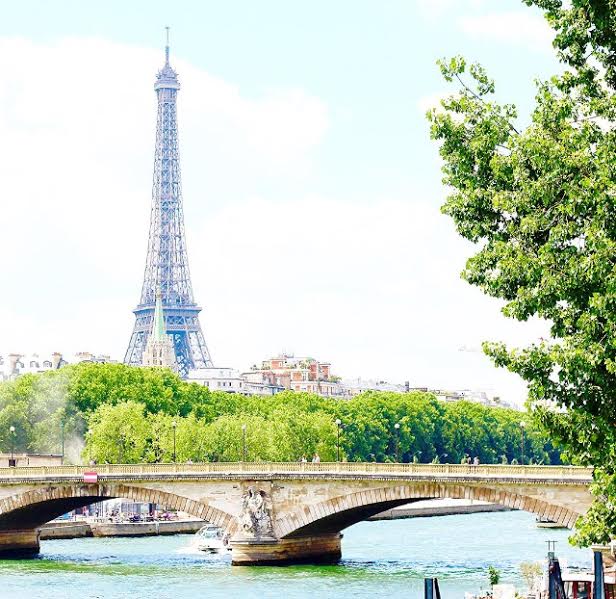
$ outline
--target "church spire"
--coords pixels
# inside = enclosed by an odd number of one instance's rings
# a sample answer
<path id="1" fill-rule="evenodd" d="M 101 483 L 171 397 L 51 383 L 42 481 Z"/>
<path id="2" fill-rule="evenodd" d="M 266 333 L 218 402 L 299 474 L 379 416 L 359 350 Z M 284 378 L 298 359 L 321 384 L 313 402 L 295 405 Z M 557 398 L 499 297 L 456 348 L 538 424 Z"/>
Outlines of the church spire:
<path id="1" fill-rule="evenodd" d="M 162 304 L 162 294 L 159 287 L 156 294 L 156 300 L 153 321 L 153 325 L 151 334 L 155 341 L 164 341 L 166 337 L 166 331 L 164 315 Z"/>
<path id="2" fill-rule="evenodd" d="M 162 294 L 159 287 L 156 292 L 156 297 L 151 329 L 143 354 L 143 365 L 148 366 L 157 366 L 170 368 L 176 371 L 177 367 L 175 352 L 172 337 L 166 333 L 166 328 L 162 300 Z"/>

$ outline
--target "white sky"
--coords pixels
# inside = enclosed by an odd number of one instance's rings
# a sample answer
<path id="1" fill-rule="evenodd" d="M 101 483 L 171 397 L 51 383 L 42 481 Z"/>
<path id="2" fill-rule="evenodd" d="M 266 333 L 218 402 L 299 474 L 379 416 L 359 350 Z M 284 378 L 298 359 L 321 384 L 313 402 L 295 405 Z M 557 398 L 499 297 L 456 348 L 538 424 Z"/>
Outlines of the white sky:
<path id="1" fill-rule="evenodd" d="M 407 96 L 394 98 L 383 69 L 360 60 L 366 71 L 348 75 L 364 83 L 365 95 L 343 96 L 355 80 L 343 81 L 326 61 L 317 63 L 323 79 L 308 70 L 296 69 L 291 77 L 269 72 L 270 80 L 260 87 L 246 74 L 216 59 L 213 73 L 194 52 L 172 54 L 172 62 L 180 76 L 179 120 L 188 249 L 196 300 L 203 306 L 202 327 L 216 365 L 245 368 L 283 350 L 332 362 L 335 374 L 439 387 L 483 389 L 520 404 L 525 388 L 516 377 L 494 368 L 478 349 L 482 340 L 495 339 L 522 344 L 542 333 L 544 327 L 506 321 L 497 304 L 458 278 L 472 247 L 457 236 L 449 219 L 438 212 L 445 195 L 440 183 L 438 155 L 423 118 L 426 106 L 444 91 L 432 57 L 454 53 L 430 42 L 443 26 L 456 34 L 448 43 L 463 53 L 467 46 L 498 69 L 514 60 L 517 68 L 507 72 L 505 88 L 523 102 L 531 100 L 533 71 L 523 66 L 534 60 L 550 74 L 549 36 L 538 14 L 508 0 L 500 13 L 481 0 L 461 0 L 454 15 L 451 1 L 416 1 L 407 50 L 429 75 L 406 74 L 394 64 L 400 79 L 408 82 Z M 156 103 L 152 86 L 163 50 L 101 32 L 84 35 L 77 25 L 51 39 L 23 28 L 0 32 L 0 181 L 0 255 L 4 256 L 0 287 L 0 352 L 91 351 L 122 358 L 131 333 L 145 259 L 148 226 Z M 414 54 L 413 35 L 424 35 L 425 61 Z M 389 31 L 379 30 L 368 47 L 356 53 L 375 51 Z"/>

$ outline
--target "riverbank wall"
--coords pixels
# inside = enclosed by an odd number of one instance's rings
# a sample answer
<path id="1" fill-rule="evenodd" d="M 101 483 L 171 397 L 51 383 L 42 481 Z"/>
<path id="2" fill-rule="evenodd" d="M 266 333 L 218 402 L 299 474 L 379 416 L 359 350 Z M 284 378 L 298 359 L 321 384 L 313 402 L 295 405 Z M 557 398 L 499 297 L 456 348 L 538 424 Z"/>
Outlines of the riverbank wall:
<path id="1" fill-rule="evenodd" d="M 52 522 L 45 525 L 41 528 L 40 540 L 59 539 L 67 539 L 89 537 L 120 537 L 189 534 L 197 532 L 205 523 L 200 520 L 180 520 L 176 521 L 163 521 L 136 523 L 90 522 L 85 521 L 79 522 Z"/>
<path id="2" fill-rule="evenodd" d="M 497 504 L 491 504 L 486 502 L 460 499 L 461 500 L 440 499 L 420 501 L 402 506 L 385 511 L 369 518 L 369 520 L 389 520 L 410 518 L 468 514 L 488 512 L 498 512 L 511 511 L 511 508 Z"/>
<path id="3" fill-rule="evenodd" d="M 205 523 L 201 520 L 178 520 L 176 521 L 167 521 L 127 523 L 73 521 L 61 521 L 48 523 L 41 528 L 41 540 L 81 538 L 86 537 L 121 537 L 189 534 L 197 532 Z M 388 520 L 478 513 L 510 511 L 510 508 L 496 504 L 469 500 L 434 499 L 421 501 L 391 509 L 371 517 L 369 520 Z"/>

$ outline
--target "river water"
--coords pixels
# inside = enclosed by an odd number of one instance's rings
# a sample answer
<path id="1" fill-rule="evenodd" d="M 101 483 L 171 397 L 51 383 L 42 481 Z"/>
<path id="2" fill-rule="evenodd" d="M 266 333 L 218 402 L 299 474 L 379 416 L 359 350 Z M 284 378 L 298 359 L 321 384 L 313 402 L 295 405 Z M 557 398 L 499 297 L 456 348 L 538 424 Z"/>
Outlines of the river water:
<path id="1" fill-rule="evenodd" d="M 365 598 L 386 597 L 390 599 L 422 598 L 423 577 L 438 577 L 444 599 L 463 598 L 465 591 L 475 591 L 486 587 L 488 565 L 494 565 L 502 572 L 502 581 L 522 585 L 517 572 L 521 561 L 539 561 L 546 555 L 546 540 L 557 540 L 557 554 L 571 564 L 590 565 L 591 552 L 570 547 L 567 542 L 568 531 L 539 529 L 535 526 L 534 517 L 522 512 L 502 512 L 360 523 L 344 531 L 343 560 L 335 566 L 231 567 L 228 557 L 206 556 L 190 548 L 192 536 L 57 540 L 42 541 L 39 559 L 0 562 L 0 597 L 15 599 L 128 599 L 261 598 L 294 599 Z"/>

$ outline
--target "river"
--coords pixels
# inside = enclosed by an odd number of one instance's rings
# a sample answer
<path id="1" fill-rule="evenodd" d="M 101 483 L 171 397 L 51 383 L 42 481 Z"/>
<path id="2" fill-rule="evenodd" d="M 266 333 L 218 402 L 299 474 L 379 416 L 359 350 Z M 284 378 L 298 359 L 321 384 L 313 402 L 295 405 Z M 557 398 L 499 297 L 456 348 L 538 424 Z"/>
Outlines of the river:
<path id="1" fill-rule="evenodd" d="M 546 555 L 546 540 L 557 540 L 557 554 L 572 564 L 590 564 L 590 551 L 571 548 L 567 542 L 568 531 L 539 529 L 535 526 L 534 517 L 522 512 L 489 513 L 360 523 L 344 531 L 343 560 L 335 566 L 231 567 L 228 557 L 206 556 L 190 548 L 191 536 L 80 539 L 42 541 L 40 558 L 30 560 L 0 561 L 0 597 L 15 599 L 193 599 L 197 597 L 234 599 L 271 598 L 283 599 L 376 598 L 399 599 L 422 598 L 423 577 L 437 576 L 445 599 L 463 598 L 465 592 L 486 588 L 486 568 L 492 564 L 502 572 L 502 582 L 521 584 L 517 571 L 521 561 L 539 561 Z"/>

